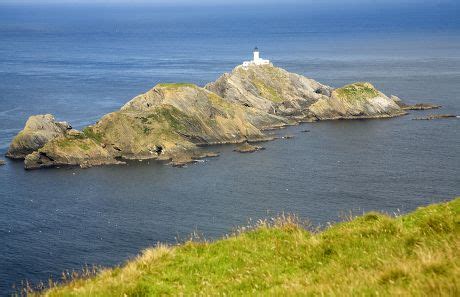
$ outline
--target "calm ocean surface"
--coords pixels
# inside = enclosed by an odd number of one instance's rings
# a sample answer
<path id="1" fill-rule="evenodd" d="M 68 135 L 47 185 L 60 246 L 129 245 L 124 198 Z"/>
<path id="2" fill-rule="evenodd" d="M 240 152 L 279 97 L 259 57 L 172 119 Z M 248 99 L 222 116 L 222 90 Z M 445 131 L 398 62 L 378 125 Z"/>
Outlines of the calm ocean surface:
<path id="1" fill-rule="evenodd" d="M 76 129 L 90 124 L 106 113 L 117 109 L 132 97 L 149 89 L 159 82 L 187 81 L 203 85 L 250 57 L 252 48 L 259 45 L 262 57 L 271 59 L 277 66 L 305 75 L 332 86 L 338 86 L 355 81 L 369 81 L 386 93 L 398 95 L 409 103 L 430 102 L 443 105 L 443 110 L 427 112 L 414 112 L 404 117 L 386 120 L 340 121 L 306 124 L 276 132 L 282 134 L 293 134 L 296 138 L 263 143 L 267 150 L 252 154 L 235 154 L 231 145 L 215 147 L 221 156 L 179 170 L 156 162 L 132 162 L 127 166 L 102 167 L 83 170 L 78 168 L 24 171 L 22 162 L 7 161 L 0 169 L 0 295 L 7 294 L 14 284 L 26 279 L 35 282 L 58 276 L 63 270 L 80 268 L 86 264 L 117 265 L 158 242 L 175 243 L 197 230 L 209 238 L 217 238 L 252 219 L 274 216 L 281 212 L 294 212 L 318 225 L 333 221 L 343 212 L 378 210 L 388 212 L 406 212 L 429 203 L 450 199 L 460 194 L 460 120 L 412 121 L 413 117 L 431 113 L 460 114 L 460 15 L 457 6 L 379 8 L 353 7 L 330 10 L 320 7 L 296 6 L 268 7 L 256 12 L 255 7 L 204 7 L 200 8 L 140 7 L 136 8 L 63 6 L 32 7 L 0 5 L 0 153 L 4 155 L 10 142 L 31 114 L 53 113 L 58 120 L 68 120 Z"/>

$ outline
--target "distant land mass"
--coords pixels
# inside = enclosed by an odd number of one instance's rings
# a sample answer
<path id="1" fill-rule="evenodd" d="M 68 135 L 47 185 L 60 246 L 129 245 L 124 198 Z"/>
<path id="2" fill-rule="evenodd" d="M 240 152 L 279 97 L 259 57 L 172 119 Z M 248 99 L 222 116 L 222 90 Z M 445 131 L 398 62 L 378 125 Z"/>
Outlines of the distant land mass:
<path id="1" fill-rule="evenodd" d="M 120 110 L 107 114 L 94 124 L 79 131 L 74 129 L 66 122 L 57 122 L 52 115 L 36 115 L 29 118 L 24 128 L 12 141 L 6 156 L 15 159 L 24 159 L 25 169 L 73 165 L 88 167 L 98 165 L 121 164 L 130 159 L 147 159 L 170 160 L 172 165 L 180 166 L 196 159 L 216 155 L 204 150 L 202 146 L 217 144 L 253 142 L 272 140 L 273 136 L 267 135 L 264 130 L 301 123 L 323 120 L 387 118 L 405 115 L 407 109 L 428 109 L 440 107 L 429 104 L 419 104 L 412 106 L 403 103 L 398 97 L 385 95 L 368 82 L 358 82 L 335 89 L 311 79 L 274 66 L 271 64 L 265 65 L 236 66 L 231 73 L 225 73 L 215 81 L 203 87 L 188 83 L 167 83 L 159 84 L 147 92 L 137 96 L 125 104 Z"/>

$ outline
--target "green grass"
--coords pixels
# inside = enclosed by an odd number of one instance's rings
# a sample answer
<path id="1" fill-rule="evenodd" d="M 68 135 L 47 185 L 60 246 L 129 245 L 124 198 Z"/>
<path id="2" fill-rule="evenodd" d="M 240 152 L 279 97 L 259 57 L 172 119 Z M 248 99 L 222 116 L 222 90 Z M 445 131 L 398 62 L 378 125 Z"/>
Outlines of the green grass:
<path id="1" fill-rule="evenodd" d="M 149 127 L 144 126 L 143 129 L 143 133 L 145 134 L 149 134 L 151 130 Z"/>
<path id="2" fill-rule="evenodd" d="M 189 116 L 182 112 L 174 106 L 168 105 L 162 105 L 154 110 L 153 112 L 147 115 L 147 119 L 149 119 L 154 122 L 163 123 L 167 124 L 168 128 L 174 131 L 181 131 L 185 129 L 184 120 L 189 119 Z M 146 123 L 150 123 L 149 121 Z"/>
<path id="3" fill-rule="evenodd" d="M 88 138 L 95 140 L 98 144 L 99 143 L 102 141 L 103 137 L 102 133 L 95 132 L 93 128 L 90 126 L 86 127 L 82 130 L 82 131 L 84 135 Z"/>
<path id="4" fill-rule="evenodd" d="M 194 88 L 198 87 L 194 84 L 190 83 L 161 83 L 157 85 L 159 87 L 171 89 L 175 89 L 185 87 L 190 87 Z"/>
<path id="5" fill-rule="evenodd" d="M 70 147 L 74 145 L 74 143 L 73 139 L 67 138 L 57 139 L 56 142 L 57 146 L 61 148 L 66 148 Z"/>
<path id="6" fill-rule="evenodd" d="M 77 148 L 77 147 L 85 151 L 89 151 L 91 149 L 90 145 L 86 142 L 85 143 L 85 138 L 81 136 L 67 136 L 69 137 L 61 138 L 56 140 L 56 145 L 61 148 L 64 149 L 68 149 Z"/>
<path id="7" fill-rule="evenodd" d="M 293 217 L 282 217 L 272 221 L 262 221 L 258 225 L 226 238 L 212 242 L 187 242 L 181 245 L 169 247 L 162 245 L 146 250 L 139 256 L 121 267 L 106 270 L 91 278 L 78 279 L 43 293 L 49 296 L 146 296 L 169 295 L 279 295 L 378 296 L 408 295 L 423 296 L 460 296 L 460 197 L 450 202 L 421 208 L 407 215 L 394 218 L 386 215 L 373 212 L 332 226 L 320 232 L 309 231 Z"/>
<path id="8" fill-rule="evenodd" d="M 362 82 L 358 82 L 360 83 L 355 83 L 339 88 L 334 91 L 339 98 L 347 100 L 364 100 L 373 98 L 379 95 L 378 91 L 371 85 L 373 84 Z"/>
<path id="9" fill-rule="evenodd" d="M 267 99 L 276 103 L 280 103 L 284 101 L 284 100 L 280 95 L 277 90 L 270 86 L 266 84 L 262 81 L 258 79 L 254 79 L 253 82 L 254 84 L 258 90 L 260 95 Z"/>
<path id="10" fill-rule="evenodd" d="M 56 145 L 63 149 L 69 149 L 77 147 L 85 151 L 89 151 L 91 149 L 90 144 L 92 142 L 87 142 L 87 140 L 93 140 L 99 144 L 102 140 L 102 134 L 93 131 L 92 127 L 87 127 L 83 129 L 82 134 L 67 135 L 56 140 Z"/>
<path id="11" fill-rule="evenodd" d="M 235 106 L 233 105 L 229 102 L 223 99 L 215 93 L 210 92 L 206 94 L 213 107 L 217 107 L 222 111 L 219 111 L 216 109 L 213 110 L 221 116 L 226 118 L 229 116 L 233 117 L 234 115 L 235 117 Z M 213 120 L 215 119 L 210 119 Z"/>

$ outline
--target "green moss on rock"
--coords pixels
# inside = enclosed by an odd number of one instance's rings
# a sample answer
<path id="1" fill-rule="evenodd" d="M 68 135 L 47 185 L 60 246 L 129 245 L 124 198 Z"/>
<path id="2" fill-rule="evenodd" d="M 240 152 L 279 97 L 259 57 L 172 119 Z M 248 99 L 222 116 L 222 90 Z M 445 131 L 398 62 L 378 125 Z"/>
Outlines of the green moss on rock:
<path id="1" fill-rule="evenodd" d="M 277 90 L 261 80 L 257 79 L 254 79 L 253 82 L 254 84 L 258 90 L 260 95 L 265 98 L 276 103 L 279 103 L 284 101 L 284 99 L 282 98 Z"/>
<path id="2" fill-rule="evenodd" d="M 102 141 L 103 135 L 104 134 L 95 131 L 93 127 L 89 126 L 87 127 L 85 127 L 82 131 L 84 135 L 88 138 L 92 139 L 99 143 Z"/>
<path id="3" fill-rule="evenodd" d="M 57 147 L 67 150 L 78 149 L 78 148 L 84 151 L 89 151 L 94 144 L 95 144 L 91 139 L 82 137 L 78 137 L 72 136 L 74 137 L 63 137 L 55 140 L 55 143 Z"/>
<path id="4" fill-rule="evenodd" d="M 375 88 L 373 85 L 367 82 L 360 82 L 356 83 L 353 83 L 337 89 L 332 92 L 339 98 L 346 100 L 365 100 L 373 98 L 378 96 L 379 92 Z"/>
<path id="5" fill-rule="evenodd" d="M 169 105 L 162 105 L 157 108 L 151 113 L 145 116 L 152 121 L 162 125 L 166 128 L 171 129 L 178 131 L 184 130 L 188 127 L 184 124 L 192 120 L 189 116 L 173 106 Z"/>
<path id="6" fill-rule="evenodd" d="M 157 85 L 158 87 L 172 89 L 176 89 L 184 87 L 190 87 L 192 88 L 199 87 L 194 84 L 190 83 L 161 83 Z"/>

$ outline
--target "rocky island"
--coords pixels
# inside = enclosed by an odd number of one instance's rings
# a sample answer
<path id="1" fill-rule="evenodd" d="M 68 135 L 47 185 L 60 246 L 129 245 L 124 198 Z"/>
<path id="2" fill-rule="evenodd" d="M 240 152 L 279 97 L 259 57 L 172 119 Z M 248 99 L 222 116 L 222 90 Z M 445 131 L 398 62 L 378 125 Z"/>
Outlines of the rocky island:
<path id="1" fill-rule="evenodd" d="M 234 68 L 232 72 L 223 75 L 215 81 L 203 87 L 187 83 L 176 83 L 158 84 L 150 90 L 132 99 L 117 111 L 107 114 L 94 124 L 80 131 L 73 129 L 67 122 L 57 122 L 52 115 L 41 115 L 31 116 L 23 129 L 13 140 L 8 150 L 7 157 L 17 159 L 24 159 L 25 169 L 70 165 L 85 167 L 107 164 L 119 164 L 130 159 L 146 159 L 169 160 L 174 164 L 184 164 L 198 158 L 210 155 L 201 146 L 216 144 L 254 142 L 273 139 L 262 131 L 305 122 L 325 120 L 376 118 L 386 118 L 405 115 L 407 106 L 394 96 L 388 97 L 368 82 L 358 82 L 335 89 L 311 79 L 274 66 L 270 63 L 262 65 L 253 64 Z"/>

